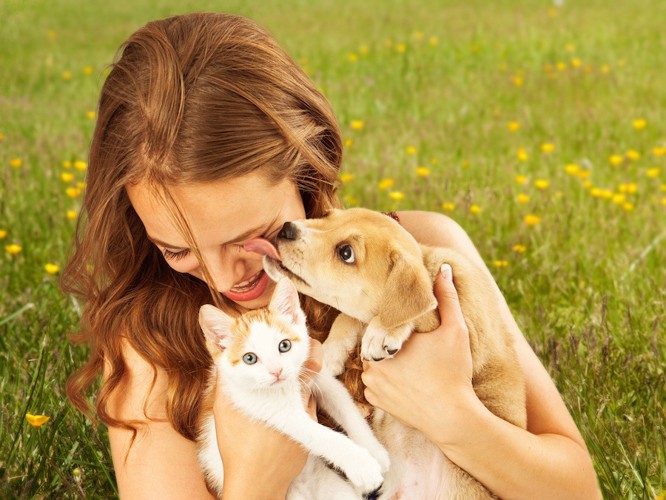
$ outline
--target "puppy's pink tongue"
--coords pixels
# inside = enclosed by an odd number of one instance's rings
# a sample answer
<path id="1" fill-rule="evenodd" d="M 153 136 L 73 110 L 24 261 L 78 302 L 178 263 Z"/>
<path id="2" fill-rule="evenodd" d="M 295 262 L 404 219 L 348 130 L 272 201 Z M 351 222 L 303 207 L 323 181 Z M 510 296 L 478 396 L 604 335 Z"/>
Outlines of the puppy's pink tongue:
<path id="1" fill-rule="evenodd" d="M 246 251 L 253 252 L 268 256 L 272 258 L 277 260 L 281 260 L 279 253 L 274 245 L 269 241 L 263 238 L 253 238 L 255 239 L 248 240 L 244 242 L 243 246 Z"/>

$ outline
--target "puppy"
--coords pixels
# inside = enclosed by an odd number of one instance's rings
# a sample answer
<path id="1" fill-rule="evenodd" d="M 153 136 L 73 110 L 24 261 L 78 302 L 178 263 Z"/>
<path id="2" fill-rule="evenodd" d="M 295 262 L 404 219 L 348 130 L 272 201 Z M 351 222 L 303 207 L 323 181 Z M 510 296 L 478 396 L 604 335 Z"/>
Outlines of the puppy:
<path id="1" fill-rule="evenodd" d="M 277 238 L 277 251 L 265 251 L 264 268 L 274 281 L 286 276 L 291 279 L 299 291 L 341 311 L 324 343 L 324 369 L 340 376 L 350 353 L 354 352 L 360 339 L 360 351 L 362 359 L 379 360 L 395 355 L 412 332 L 430 332 L 441 323 L 432 286 L 443 262 L 451 265 L 462 311 L 469 331 L 473 370 L 473 385 L 476 393 L 485 406 L 496 415 L 522 428 L 526 427 L 526 415 L 524 382 L 511 341 L 508 327 L 503 320 L 494 292 L 495 285 L 487 272 L 451 249 L 421 245 L 395 221 L 383 214 L 360 208 L 331 211 L 323 218 L 302 220 L 285 223 Z M 375 409 L 372 418 L 373 428 L 391 455 L 392 466 L 386 476 L 381 498 L 390 498 L 397 494 L 402 498 L 489 498 L 493 496 L 482 485 L 452 463 L 420 433 L 403 425 L 386 413 Z"/>

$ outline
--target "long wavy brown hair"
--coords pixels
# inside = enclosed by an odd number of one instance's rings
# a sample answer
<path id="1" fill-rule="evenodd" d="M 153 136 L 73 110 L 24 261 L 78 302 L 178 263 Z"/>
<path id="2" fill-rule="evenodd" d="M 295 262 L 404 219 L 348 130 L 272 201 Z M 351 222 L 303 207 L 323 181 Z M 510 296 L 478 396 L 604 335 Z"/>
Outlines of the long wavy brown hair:
<path id="1" fill-rule="evenodd" d="M 84 306 L 78 340 L 90 344 L 90 359 L 67 380 L 67 394 L 74 406 L 91 416 L 88 393 L 106 364 L 106 373 L 96 397 L 95 409 L 99 419 L 108 425 L 136 429 L 131 422 L 119 421 L 107 409 L 110 393 L 122 386 L 127 370 L 121 351 L 124 338 L 151 366 L 165 370 L 169 381 L 167 416 L 176 431 L 193 440 L 210 361 L 197 320 L 199 306 L 211 300 L 211 290 L 202 280 L 171 270 L 157 247 L 147 239 L 145 229 L 129 201 L 125 187 L 146 180 L 156 187 L 225 179 L 259 171 L 277 182 L 288 177 L 298 184 L 308 217 L 321 216 L 327 209 L 339 205 L 335 192 L 342 155 L 341 138 L 331 106 L 311 81 L 265 30 L 246 18 L 225 14 L 197 13 L 154 21 L 139 29 L 122 46 L 101 91 L 97 120 L 90 151 L 85 200 L 77 225 L 73 255 L 62 276 L 62 289 L 80 299 Z M 303 299 L 313 337 L 323 340 L 335 312 L 311 300 Z"/>

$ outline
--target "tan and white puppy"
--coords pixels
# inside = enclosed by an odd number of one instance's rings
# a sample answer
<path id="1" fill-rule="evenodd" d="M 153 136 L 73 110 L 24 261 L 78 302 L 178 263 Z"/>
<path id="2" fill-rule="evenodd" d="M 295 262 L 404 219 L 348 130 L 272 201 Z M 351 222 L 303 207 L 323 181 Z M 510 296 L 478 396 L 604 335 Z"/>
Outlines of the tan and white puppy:
<path id="1" fill-rule="evenodd" d="M 463 256 L 449 249 L 421 245 L 398 223 L 384 214 L 361 208 L 331 211 L 323 218 L 286 222 L 277 238 L 278 253 L 267 251 L 263 261 L 266 271 L 275 280 L 285 276 L 291 279 L 299 291 L 341 311 L 324 345 L 324 368 L 336 375 L 342 373 L 346 360 L 361 340 L 361 356 L 365 359 L 380 360 L 394 355 L 413 331 L 426 332 L 434 330 L 440 322 L 432 286 L 443 262 L 450 264 L 464 317 L 469 330 L 475 392 L 487 408 L 501 418 L 521 427 L 526 428 L 526 415 L 524 382 L 511 341 L 508 327 L 504 321 L 494 294 L 496 286 L 488 273 Z M 452 463 L 419 432 L 406 427 L 384 412 L 374 410 L 372 427 L 391 455 L 392 466 L 385 479 L 381 498 L 391 498 L 397 494 L 402 498 L 488 498 L 492 496 L 482 485 Z"/>

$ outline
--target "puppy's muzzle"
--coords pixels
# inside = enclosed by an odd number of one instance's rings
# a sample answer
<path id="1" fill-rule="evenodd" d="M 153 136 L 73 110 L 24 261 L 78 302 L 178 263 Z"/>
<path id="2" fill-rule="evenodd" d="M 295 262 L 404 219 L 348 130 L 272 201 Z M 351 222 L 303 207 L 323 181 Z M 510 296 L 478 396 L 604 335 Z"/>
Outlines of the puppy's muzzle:
<path id="1" fill-rule="evenodd" d="M 277 236 L 279 240 L 280 239 L 288 240 L 293 241 L 299 238 L 299 231 L 296 225 L 291 222 L 286 222 L 281 229 Z"/>

